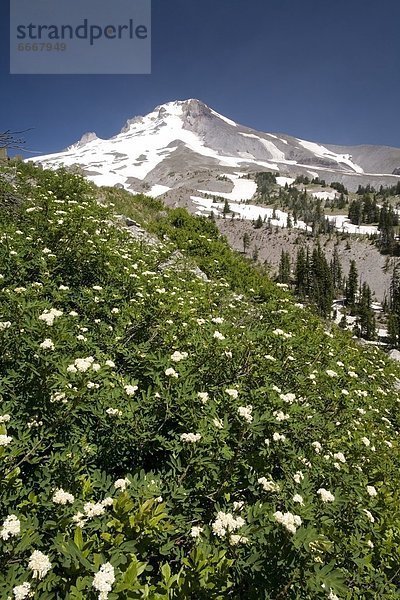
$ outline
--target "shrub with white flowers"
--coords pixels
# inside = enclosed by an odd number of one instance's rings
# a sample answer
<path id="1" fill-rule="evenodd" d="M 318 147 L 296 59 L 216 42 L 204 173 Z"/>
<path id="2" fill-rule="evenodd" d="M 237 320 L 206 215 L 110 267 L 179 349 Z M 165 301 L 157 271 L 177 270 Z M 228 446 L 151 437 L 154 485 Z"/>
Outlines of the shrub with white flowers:
<path id="1" fill-rule="evenodd" d="M 242 256 L 231 251 L 214 221 L 165 207 L 160 200 L 114 188 L 97 188 L 72 171 L 40 169 L 25 162 L 16 163 L 12 184 L 0 173 L 0 190 L 19 198 L 20 206 L 14 214 L 0 210 L 0 333 L 2 348 L 0 383 L 0 599 L 74 599 L 185 598 L 268 598 L 390 600 L 399 599 L 400 527 L 399 481 L 400 477 L 400 369 L 377 346 L 362 346 L 333 324 L 329 328 L 305 306 L 299 307 L 286 287 L 279 288 Z M 125 215 L 143 227 L 138 240 L 135 227 L 126 227 Z"/>

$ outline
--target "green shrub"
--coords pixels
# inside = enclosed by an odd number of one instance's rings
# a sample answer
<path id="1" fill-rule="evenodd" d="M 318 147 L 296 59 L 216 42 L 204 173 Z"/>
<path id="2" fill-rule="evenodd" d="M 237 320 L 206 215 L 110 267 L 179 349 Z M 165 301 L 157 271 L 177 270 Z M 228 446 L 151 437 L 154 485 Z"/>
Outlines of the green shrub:
<path id="1" fill-rule="evenodd" d="M 25 598 L 30 590 L 38 600 L 158 598 L 203 599 L 399 599 L 399 461 L 398 370 L 378 348 L 358 346 L 346 333 L 328 328 L 247 262 L 231 252 L 211 221 L 189 216 L 185 211 L 170 211 L 149 225 L 164 239 L 161 245 L 145 247 L 114 225 L 111 209 L 98 204 L 93 186 L 64 171 L 49 172 L 20 165 L 15 192 L 26 200 L 19 217 L 1 223 L 0 272 L 0 337 L 1 341 L 0 384 L 0 597 Z M 189 267 L 164 266 L 178 246 L 210 276 L 209 282 L 194 276 Z"/>

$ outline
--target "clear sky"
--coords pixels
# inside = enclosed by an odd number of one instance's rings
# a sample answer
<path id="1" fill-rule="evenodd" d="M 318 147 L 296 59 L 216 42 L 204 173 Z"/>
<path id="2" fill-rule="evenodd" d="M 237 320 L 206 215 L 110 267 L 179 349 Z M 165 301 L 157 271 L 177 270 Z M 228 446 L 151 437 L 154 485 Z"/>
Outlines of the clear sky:
<path id="1" fill-rule="evenodd" d="M 26 148 L 44 153 L 57 151 L 76 141 L 85 131 L 95 131 L 99 137 L 109 137 L 117 133 L 128 118 L 149 112 L 157 105 L 174 99 L 199 98 L 219 112 L 241 123 L 262 131 L 281 132 L 314 141 L 349 145 L 367 143 L 400 146 L 400 0 L 153 0 L 152 41 L 152 74 L 144 76 L 91 75 L 63 76 L 43 76 L 9 75 L 9 23 L 8 0 L 0 0 L 0 130 L 34 128 L 26 136 Z"/>

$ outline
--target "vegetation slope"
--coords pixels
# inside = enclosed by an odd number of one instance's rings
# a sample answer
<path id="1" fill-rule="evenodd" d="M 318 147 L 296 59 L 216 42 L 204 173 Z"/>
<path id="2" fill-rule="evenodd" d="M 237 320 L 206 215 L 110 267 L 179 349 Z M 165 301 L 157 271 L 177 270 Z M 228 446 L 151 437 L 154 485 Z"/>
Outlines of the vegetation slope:
<path id="1" fill-rule="evenodd" d="M 375 347 L 361 347 L 343 331 L 331 329 L 239 255 L 232 252 L 211 221 L 179 210 L 168 211 L 155 201 L 109 189 L 100 192 L 77 175 L 18 165 L 15 175 L 0 178 L 3 201 L 0 220 L 0 333 L 2 353 L 0 367 L 0 597 L 16 599 L 121 600 L 130 598 L 257 599 L 399 599 L 399 384 L 397 368 Z M 161 239 L 159 244 L 149 245 L 124 232 L 113 215 L 127 211 Z M 197 264 L 209 280 L 192 273 Z M 179 247 L 184 258 L 171 260 Z"/>

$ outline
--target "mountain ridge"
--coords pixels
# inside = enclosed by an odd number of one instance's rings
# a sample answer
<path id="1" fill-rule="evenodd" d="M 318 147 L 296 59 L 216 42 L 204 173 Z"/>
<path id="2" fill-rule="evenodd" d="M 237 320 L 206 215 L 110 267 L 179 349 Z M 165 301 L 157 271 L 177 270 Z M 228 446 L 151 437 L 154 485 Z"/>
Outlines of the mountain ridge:
<path id="1" fill-rule="evenodd" d="M 200 101 L 193 99 L 173 101 L 156 106 L 149 114 L 128 119 L 117 134 L 108 139 L 102 139 L 92 132 L 85 133 L 77 142 L 61 152 L 37 157 L 32 160 L 50 168 L 77 165 L 87 177 L 99 185 L 116 185 L 135 193 L 144 192 L 157 196 L 169 192 L 175 202 L 182 193 L 186 202 L 190 205 L 193 195 L 216 184 L 225 173 L 241 176 L 261 171 L 270 171 L 280 176 L 295 177 L 301 174 L 313 178 L 318 177 L 328 182 L 339 181 L 352 190 L 367 183 L 377 186 L 390 185 L 398 181 L 400 165 L 400 148 L 367 145 L 345 146 L 316 143 L 285 134 L 261 132 L 231 120 Z M 193 181 L 193 174 L 197 171 L 203 171 L 203 182 Z M 226 186 L 217 186 L 217 191 L 225 192 Z"/>

